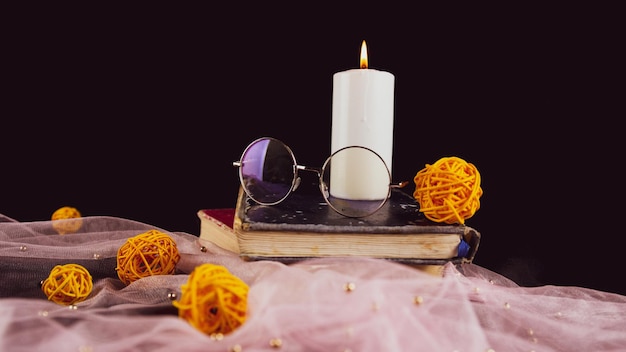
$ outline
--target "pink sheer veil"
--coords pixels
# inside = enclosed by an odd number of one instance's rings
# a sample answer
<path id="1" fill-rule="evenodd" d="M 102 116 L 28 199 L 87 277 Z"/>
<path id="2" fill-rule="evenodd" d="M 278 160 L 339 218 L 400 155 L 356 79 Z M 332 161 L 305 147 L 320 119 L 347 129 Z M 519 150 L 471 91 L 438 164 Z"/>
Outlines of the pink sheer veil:
<path id="1" fill-rule="evenodd" d="M 181 255 L 175 274 L 142 278 L 126 286 L 117 277 L 115 270 L 117 250 L 128 238 L 156 227 L 130 220 L 110 217 L 85 217 L 78 233 L 57 235 L 49 221 L 19 222 L 0 214 L 0 261 L 2 280 L 0 294 L 0 351 L 52 350 L 57 351 L 183 351 L 405 351 L 626 351 L 626 296 L 578 287 L 548 286 L 522 287 L 503 276 L 473 264 L 445 265 L 443 277 L 439 277 L 408 266 L 388 261 L 364 258 L 319 258 L 288 265 L 270 261 L 248 262 L 191 234 L 162 230 L 173 238 Z M 203 262 L 222 265 L 249 285 L 247 321 L 232 333 L 222 336 L 210 336 L 200 332 L 178 316 L 171 297 L 178 297 L 192 270 Z M 47 300 L 39 285 L 55 264 L 78 263 L 89 269 L 94 281 L 94 289 L 86 300 L 68 307 Z"/>

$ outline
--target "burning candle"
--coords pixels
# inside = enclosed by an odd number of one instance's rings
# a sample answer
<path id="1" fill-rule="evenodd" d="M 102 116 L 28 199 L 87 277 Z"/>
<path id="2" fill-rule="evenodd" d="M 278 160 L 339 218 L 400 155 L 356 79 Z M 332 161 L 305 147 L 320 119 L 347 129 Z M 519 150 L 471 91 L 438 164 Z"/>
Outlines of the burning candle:
<path id="1" fill-rule="evenodd" d="M 348 162 L 333 162 L 331 169 L 331 195 L 348 199 L 380 199 L 388 194 L 392 161 L 394 113 L 394 75 L 388 72 L 368 68 L 367 46 L 365 40 L 361 44 L 360 63 L 359 68 L 335 73 L 333 79 L 331 153 L 348 146 L 364 146 L 376 152 L 383 160 L 387 168 L 384 173 L 380 171 L 380 161 L 373 158 L 353 158 Z"/>

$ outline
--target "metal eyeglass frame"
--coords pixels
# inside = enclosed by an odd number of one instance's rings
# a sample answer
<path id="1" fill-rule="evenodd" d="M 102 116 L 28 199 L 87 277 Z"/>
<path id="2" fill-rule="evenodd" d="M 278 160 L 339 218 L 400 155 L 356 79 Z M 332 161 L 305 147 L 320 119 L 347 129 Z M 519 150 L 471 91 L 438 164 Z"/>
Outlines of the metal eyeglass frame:
<path id="1" fill-rule="evenodd" d="M 259 204 L 264 205 L 275 205 L 280 203 L 286 199 L 289 195 L 297 189 L 300 183 L 299 171 L 306 171 L 316 173 L 319 183 L 319 188 L 326 203 L 336 212 L 344 216 L 356 218 L 364 217 L 372 214 L 379 210 L 385 204 L 391 193 L 391 188 L 402 188 L 409 182 L 391 183 L 391 174 L 386 164 L 379 154 L 369 148 L 362 146 L 348 146 L 340 149 L 331 154 L 325 161 L 321 168 L 316 168 L 298 164 L 291 148 L 282 141 L 272 137 L 261 137 L 251 142 L 244 150 L 239 160 L 232 163 L 234 167 L 238 167 L 238 174 L 241 186 L 250 199 Z M 346 150 L 354 148 L 361 149 L 375 156 L 382 164 L 385 168 L 386 174 L 389 180 L 387 194 L 383 199 L 378 199 L 374 200 L 369 204 L 358 211 L 351 205 L 362 204 L 361 201 L 348 199 L 344 200 L 331 199 L 328 183 L 324 180 L 325 171 L 329 165 L 332 158 Z M 292 177 L 290 181 L 283 184 L 289 188 L 282 191 L 279 196 L 272 200 L 264 201 L 255 196 L 248 187 L 243 169 L 243 162 L 247 157 L 249 152 L 258 152 L 250 149 L 267 140 L 266 152 L 270 143 L 277 143 L 278 147 L 285 148 L 280 152 L 286 152 L 289 157 L 290 166 L 292 167 Z M 265 162 L 265 154 L 261 159 Z"/>

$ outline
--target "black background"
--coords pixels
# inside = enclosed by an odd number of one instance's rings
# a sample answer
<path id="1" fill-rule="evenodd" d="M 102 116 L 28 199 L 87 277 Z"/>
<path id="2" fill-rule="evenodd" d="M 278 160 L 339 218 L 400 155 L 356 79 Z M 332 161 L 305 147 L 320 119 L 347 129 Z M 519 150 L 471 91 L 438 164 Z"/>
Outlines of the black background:
<path id="1" fill-rule="evenodd" d="M 370 67 L 395 74 L 395 121 L 393 179 L 410 181 L 418 170 L 444 156 L 458 156 L 476 165 L 482 177 L 481 209 L 466 223 L 482 232 L 482 241 L 474 263 L 506 275 L 522 285 L 575 285 L 626 294 L 622 276 L 624 236 L 623 138 L 619 120 L 623 118 L 623 83 L 616 74 L 623 63 L 616 58 L 622 45 L 614 8 L 476 7 L 445 5 L 441 8 L 381 6 L 369 7 L 356 3 L 342 9 L 306 3 L 286 6 L 251 5 L 130 4 L 107 5 L 28 5 L 3 9 L 1 158 L 0 181 L 0 212 L 19 221 L 48 220 L 53 211 L 64 205 L 76 206 L 84 216 L 105 215 L 133 219 L 173 231 L 199 234 L 198 209 L 233 207 L 239 183 L 231 163 L 239 157 L 247 143 L 260 136 L 275 136 L 292 147 L 300 164 L 320 165 L 330 152 L 332 73 L 357 67 L 361 40 L 368 42 Z"/>

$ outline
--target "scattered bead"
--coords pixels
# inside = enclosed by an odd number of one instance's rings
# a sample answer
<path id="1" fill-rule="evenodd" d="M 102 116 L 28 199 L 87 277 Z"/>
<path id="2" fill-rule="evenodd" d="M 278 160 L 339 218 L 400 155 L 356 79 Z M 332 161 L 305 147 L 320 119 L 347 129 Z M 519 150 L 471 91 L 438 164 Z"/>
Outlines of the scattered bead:
<path id="1" fill-rule="evenodd" d="M 93 259 L 96 259 L 97 260 L 101 258 L 101 255 L 97 253 L 94 253 L 93 255 Z"/>
<path id="2" fill-rule="evenodd" d="M 241 346 L 242 345 L 236 344 L 238 345 L 234 345 L 230 350 L 230 352 L 242 352 L 243 350 Z"/>
<path id="3" fill-rule="evenodd" d="M 414 304 L 419 305 L 421 305 L 423 302 L 423 297 L 421 296 L 415 296 L 414 299 Z"/>
<path id="4" fill-rule="evenodd" d="M 223 340 L 224 336 L 224 334 L 220 333 L 213 333 L 209 335 L 212 340 L 220 341 Z"/>
<path id="5" fill-rule="evenodd" d="M 27 250 L 27 246 L 23 245 L 22 244 L 19 248 L 19 250 L 23 252 Z"/>
<path id="6" fill-rule="evenodd" d="M 279 338 L 274 338 L 270 340 L 269 343 L 271 347 L 278 348 L 282 347 L 282 340 Z"/>
<path id="7" fill-rule="evenodd" d="M 49 312 L 45 310 L 41 311 L 38 314 L 39 316 L 46 317 L 48 316 Z"/>
<path id="8" fill-rule="evenodd" d="M 171 300 L 176 300 L 177 298 L 177 293 L 173 292 L 169 292 L 171 293 L 168 293 L 168 298 Z"/>
<path id="9" fill-rule="evenodd" d="M 350 292 L 355 290 L 356 286 L 354 283 L 350 282 L 344 285 L 344 289 L 346 292 Z"/>
<path id="10" fill-rule="evenodd" d="M 75 304 L 71 304 L 67 307 L 71 310 L 77 310 L 78 308 Z"/>
<path id="11" fill-rule="evenodd" d="M 201 252 L 207 252 L 207 247 L 205 246 L 201 246 L 200 249 Z"/>

